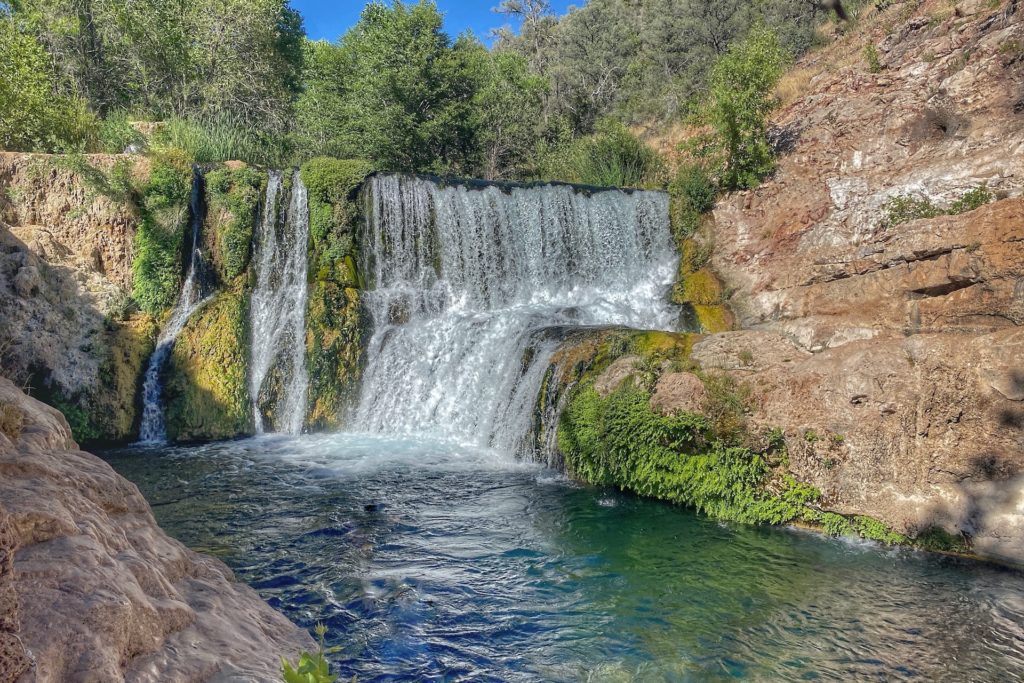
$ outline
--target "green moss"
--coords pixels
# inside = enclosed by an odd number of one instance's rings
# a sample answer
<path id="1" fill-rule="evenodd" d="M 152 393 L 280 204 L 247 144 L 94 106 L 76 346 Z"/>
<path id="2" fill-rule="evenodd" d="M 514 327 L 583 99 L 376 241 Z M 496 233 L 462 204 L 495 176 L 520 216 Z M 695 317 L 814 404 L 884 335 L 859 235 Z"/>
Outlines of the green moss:
<path id="1" fill-rule="evenodd" d="M 342 415 L 356 398 L 363 364 L 364 323 L 361 314 L 358 288 L 361 284 L 354 244 L 355 224 L 359 214 L 355 198 L 358 189 L 374 168 L 365 161 L 316 158 L 303 165 L 300 175 L 307 189 L 310 215 L 311 254 L 310 263 L 311 285 L 307 313 L 307 364 L 310 369 L 311 385 L 309 426 L 314 429 L 340 429 Z"/>
<path id="2" fill-rule="evenodd" d="M 570 474 L 588 483 L 614 486 L 646 496 L 693 507 L 715 518 L 750 523 L 785 523 L 801 517 L 807 505 L 821 497 L 819 492 L 787 475 L 779 474 L 768 453 L 758 453 L 743 447 L 729 446 L 715 433 L 712 423 L 702 415 L 686 413 L 664 416 L 650 410 L 650 393 L 628 383 L 603 399 L 589 382 L 573 395 L 559 425 L 558 444 Z"/>
<path id="3" fill-rule="evenodd" d="M 960 554 L 970 554 L 972 550 L 969 539 L 962 535 L 950 534 L 940 527 L 932 526 L 916 536 L 913 540 L 914 545 L 926 550 L 937 552 Z"/>
<path id="4" fill-rule="evenodd" d="M 911 542 L 908 537 L 895 532 L 887 525 L 879 520 L 865 516 L 855 516 L 851 521 L 854 530 L 863 538 L 880 542 L 889 545 L 905 545 Z"/>
<path id="5" fill-rule="evenodd" d="M 732 315 L 726 306 L 722 305 L 692 305 L 702 331 L 708 334 L 715 334 L 731 330 L 733 326 Z"/>
<path id="6" fill-rule="evenodd" d="M 351 287 L 343 287 L 330 280 L 316 282 L 311 293 L 308 312 L 307 359 L 311 381 L 311 402 L 309 426 L 314 429 L 336 429 L 342 426 L 341 419 L 347 408 L 352 406 L 358 395 L 358 385 L 363 365 L 364 330 L 361 316 L 359 291 Z"/>
<path id="7" fill-rule="evenodd" d="M 168 436 L 176 441 L 196 441 L 232 438 L 253 432 L 253 419 L 246 380 L 246 365 L 248 357 L 248 298 L 239 278 L 230 289 L 220 294 L 193 317 L 178 340 L 166 372 L 165 391 Z"/>
<path id="8" fill-rule="evenodd" d="M 315 246 L 320 245 L 328 249 L 333 245 L 321 243 L 336 241 L 354 219 L 353 195 L 374 168 L 369 162 L 358 160 L 342 160 L 324 157 L 319 157 L 306 162 L 301 169 L 301 176 L 308 192 L 310 219 L 310 234 Z M 331 253 L 332 258 L 344 257 L 346 253 Z"/>
<path id="9" fill-rule="evenodd" d="M 236 168 L 223 168 L 207 173 L 206 180 L 208 214 L 205 238 L 212 243 L 211 251 L 216 270 L 222 281 L 231 281 L 243 273 L 249 262 L 254 228 L 262 192 L 264 175 L 249 167 Z"/>
<path id="10" fill-rule="evenodd" d="M 681 280 L 682 291 L 677 298 L 677 303 L 687 303 L 695 305 L 714 306 L 722 303 L 723 293 L 721 284 L 716 276 L 706 267 L 698 271 L 688 274 Z"/>
<path id="11" fill-rule="evenodd" d="M 132 267 L 133 275 L 133 297 L 144 311 L 157 316 L 174 304 L 180 287 L 182 274 L 182 257 L 185 233 L 189 220 L 189 207 L 192 173 L 186 159 L 181 154 L 167 153 L 153 158 L 151 172 L 143 189 L 140 209 L 141 221 L 135 236 L 135 253 Z"/>

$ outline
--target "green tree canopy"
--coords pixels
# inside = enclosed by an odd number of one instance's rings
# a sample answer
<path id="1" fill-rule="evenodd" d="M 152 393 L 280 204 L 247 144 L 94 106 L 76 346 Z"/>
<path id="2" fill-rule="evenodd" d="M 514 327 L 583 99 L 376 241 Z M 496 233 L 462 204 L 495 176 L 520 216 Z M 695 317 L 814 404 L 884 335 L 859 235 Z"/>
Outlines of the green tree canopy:
<path id="1" fill-rule="evenodd" d="M 0 13 L 0 149 L 23 151 L 35 151 L 51 149 L 80 149 L 94 132 L 96 122 L 86 109 L 85 102 L 73 94 L 64 94 L 59 88 L 50 56 L 33 36 L 21 33 L 11 18 Z"/>

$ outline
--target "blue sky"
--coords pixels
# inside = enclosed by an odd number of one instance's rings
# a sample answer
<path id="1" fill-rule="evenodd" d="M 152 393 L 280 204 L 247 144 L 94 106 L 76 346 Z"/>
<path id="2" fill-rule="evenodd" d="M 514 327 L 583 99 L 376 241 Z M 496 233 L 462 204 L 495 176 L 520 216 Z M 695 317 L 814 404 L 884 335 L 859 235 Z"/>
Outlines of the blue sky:
<path id="1" fill-rule="evenodd" d="M 307 34 L 314 39 L 335 40 L 356 22 L 364 6 L 369 3 L 359 0 L 292 0 L 291 5 L 303 15 Z M 437 0 L 438 7 L 445 15 L 445 29 L 453 38 L 469 28 L 481 39 L 486 41 L 490 30 L 508 23 L 508 17 L 492 12 L 492 7 L 498 6 L 500 0 Z M 585 0 L 552 0 L 552 8 L 559 13 L 564 13 L 571 4 L 582 5 Z"/>

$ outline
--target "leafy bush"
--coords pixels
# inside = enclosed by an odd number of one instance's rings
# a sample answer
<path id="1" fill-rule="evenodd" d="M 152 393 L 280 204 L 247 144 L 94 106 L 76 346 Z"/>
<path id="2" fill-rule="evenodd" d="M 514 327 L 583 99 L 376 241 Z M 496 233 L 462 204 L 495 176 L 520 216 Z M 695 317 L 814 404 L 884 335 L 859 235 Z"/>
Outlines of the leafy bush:
<path id="1" fill-rule="evenodd" d="M 0 149 L 16 151 L 34 151 L 45 152 L 83 150 L 90 145 L 96 134 L 96 119 L 87 109 L 85 101 L 77 96 L 60 94 L 54 77 L 51 58 L 35 38 L 19 32 L 11 19 L 0 12 L 0 109 Z"/>
<path id="2" fill-rule="evenodd" d="M 541 151 L 540 176 L 542 180 L 552 180 L 604 187 L 641 187 L 659 183 L 664 172 L 664 165 L 659 155 L 620 122 L 608 119 L 599 123 L 596 134 L 587 137 L 565 140 L 551 148 Z"/>
<path id="3" fill-rule="evenodd" d="M 286 165 L 290 156 L 290 148 L 284 136 L 275 136 L 251 127 L 247 127 L 226 119 L 192 119 L 170 118 L 154 137 L 154 141 L 161 145 L 182 150 L 197 163 L 212 163 L 233 160 L 270 167 L 281 167 Z"/>
<path id="4" fill-rule="evenodd" d="M 692 235 L 699 228 L 700 216 L 713 208 L 717 194 L 717 188 L 712 177 L 703 165 L 695 163 L 688 163 L 681 166 L 668 188 L 671 201 L 671 222 L 677 239 L 684 239 Z"/>
<path id="5" fill-rule="evenodd" d="M 216 224 L 214 238 L 215 243 L 214 260 L 220 274 L 225 280 L 231 280 L 243 273 L 249 262 L 252 239 L 263 183 L 263 175 L 249 167 L 238 169 L 219 169 L 206 174 L 206 185 L 211 207 L 220 209 L 227 213 L 226 219 Z"/>
<path id="6" fill-rule="evenodd" d="M 342 160 L 324 157 L 319 157 L 306 162 L 301 169 L 301 177 L 307 189 L 310 218 L 310 232 L 316 252 L 330 252 L 331 259 L 344 258 L 351 250 L 351 243 L 348 224 L 354 215 L 354 208 L 349 204 L 353 193 L 374 170 L 371 163 L 360 160 Z"/>
<path id="7" fill-rule="evenodd" d="M 338 679 L 330 673 L 329 665 L 325 657 L 325 637 L 327 630 L 325 625 L 318 623 L 315 628 L 318 638 L 319 648 L 317 653 L 302 652 L 296 669 L 289 662 L 282 657 L 283 678 L 285 683 L 335 683 Z"/>
<path id="8" fill-rule="evenodd" d="M 949 214 L 953 215 L 957 215 L 974 210 L 993 201 L 995 197 L 984 185 L 969 191 L 952 203 L 949 209 Z"/>
<path id="9" fill-rule="evenodd" d="M 772 473 L 771 466 L 765 456 L 745 448 L 728 446 L 718 439 L 711 422 L 699 415 L 685 413 L 663 417 L 650 409 L 648 393 L 628 383 L 604 399 L 588 384 L 573 396 L 559 426 L 558 443 L 568 466 L 575 475 L 592 484 L 613 485 L 639 494 L 693 507 L 716 518 L 751 523 L 785 523 L 801 516 L 807 504 L 821 497 L 818 490 L 785 477 L 779 493 L 770 493 L 768 486 Z"/>
<path id="10" fill-rule="evenodd" d="M 892 227 L 915 220 L 936 217 L 944 213 L 940 208 L 936 206 L 926 197 L 916 197 L 909 195 L 899 195 L 887 201 L 882 208 L 885 215 L 883 221 L 884 227 Z"/>
<path id="11" fill-rule="evenodd" d="M 910 195 L 896 195 L 883 204 L 882 209 L 884 213 L 883 226 L 890 228 L 911 221 L 945 215 L 957 215 L 974 210 L 993 201 L 995 196 L 984 185 L 967 192 L 955 201 L 945 210 L 935 205 L 926 197 L 917 197 Z"/>
<path id="12" fill-rule="evenodd" d="M 882 67 L 877 49 L 874 44 L 870 44 L 865 45 L 864 52 L 865 59 L 868 65 L 868 68 L 871 73 L 878 73 L 882 71 Z"/>
<path id="13" fill-rule="evenodd" d="M 717 151 L 722 159 L 721 185 L 728 190 L 754 188 L 775 169 L 774 153 L 768 138 L 768 117 L 778 104 L 772 92 L 790 58 L 779 42 L 778 36 L 771 29 L 761 26 L 755 28 L 744 41 L 733 46 L 714 66 L 710 80 L 710 99 L 706 107 L 705 118 L 715 132 L 715 139 L 706 141 L 705 154 Z"/>

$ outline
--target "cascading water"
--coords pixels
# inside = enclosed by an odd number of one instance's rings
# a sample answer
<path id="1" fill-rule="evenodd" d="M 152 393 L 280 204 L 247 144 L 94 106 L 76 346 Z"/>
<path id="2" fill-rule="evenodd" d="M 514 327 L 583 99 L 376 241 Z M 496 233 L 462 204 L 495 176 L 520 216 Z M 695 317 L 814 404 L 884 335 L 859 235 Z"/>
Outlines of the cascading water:
<path id="1" fill-rule="evenodd" d="M 289 201 L 282 220 L 277 209 L 282 189 L 282 173 L 272 170 L 269 177 L 263 217 L 256 234 L 256 287 L 252 295 L 250 316 L 252 333 L 249 389 L 254 409 L 256 432 L 261 433 L 265 430 L 264 407 L 266 402 L 261 396 L 268 378 L 276 370 L 280 372 L 279 396 L 274 411 L 274 424 L 279 431 L 295 434 L 301 433 L 306 414 L 308 385 L 308 374 L 305 363 L 305 326 L 307 299 L 307 251 L 309 231 L 307 192 L 299 173 L 294 173 Z"/>
<path id="2" fill-rule="evenodd" d="M 158 444 L 166 442 L 167 438 L 163 404 L 162 400 L 163 388 L 160 381 L 160 375 L 174 348 L 177 339 L 194 313 L 208 300 L 209 290 L 205 275 L 206 268 L 200 248 L 200 240 L 203 217 L 203 179 L 200 171 L 195 168 L 190 206 L 191 216 L 192 246 L 189 266 L 179 298 L 166 325 L 159 336 L 156 347 L 151 357 L 144 377 L 143 392 L 143 411 L 140 429 L 140 442 L 148 444 Z"/>
<path id="3" fill-rule="evenodd" d="M 559 339 L 541 331 L 556 327 L 625 326 L 646 329 L 674 329 L 679 315 L 666 296 L 679 262 L 670 235 L 667 195 L 655 192 L 606 190 L 586 192 L 569 186 L 519 187 L 444 185 L 413 176 L 377 175 L 369 182 L 364 272 L 371 274 L 375 288 L 365 297 L 374 326 L 356 421 L 362 430 L 387 433 L 426 433 L 515 453 L 522 447 L 543 376 Z"/>

